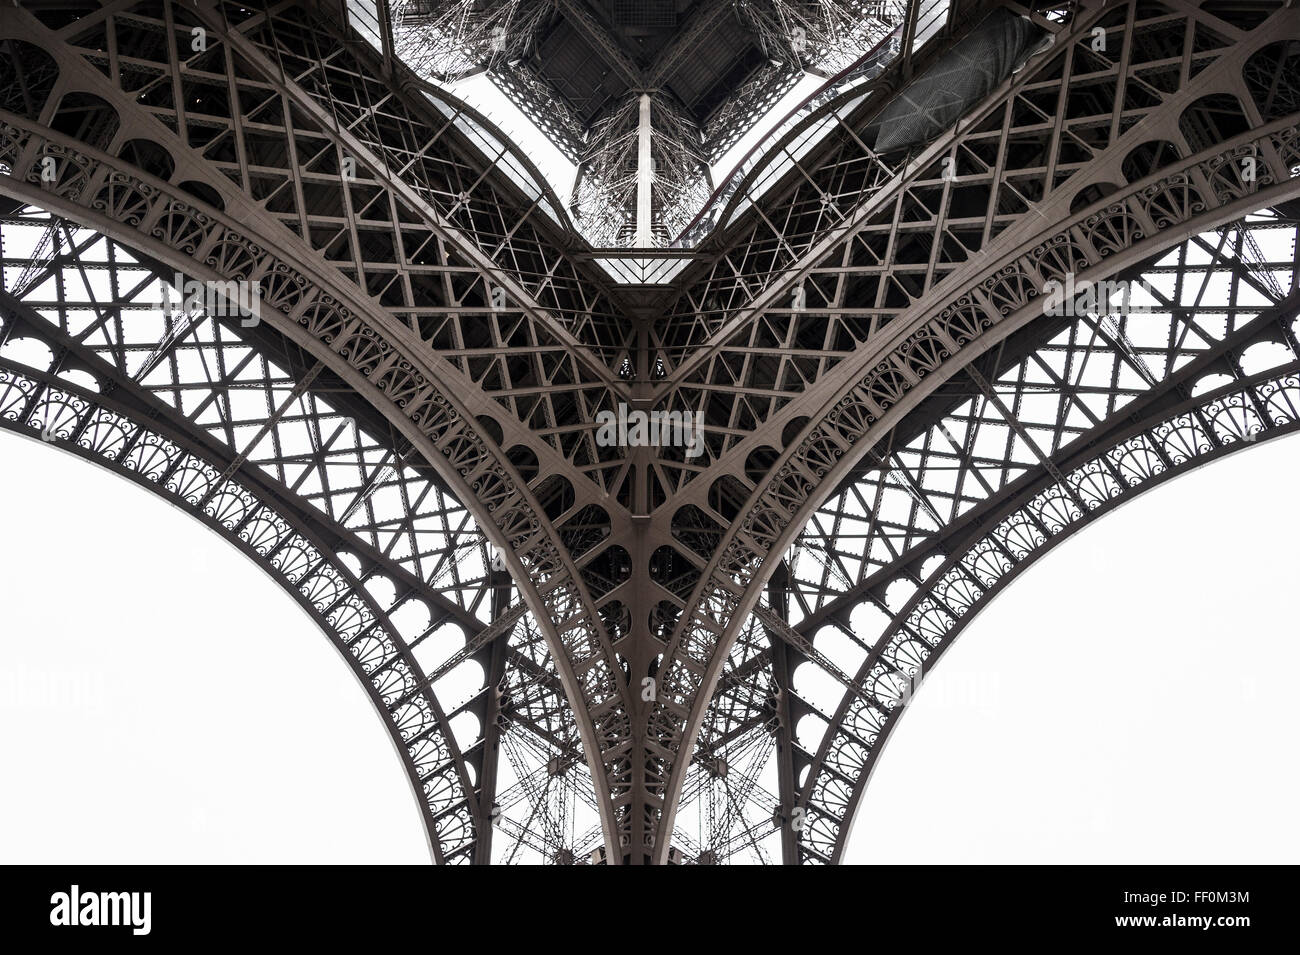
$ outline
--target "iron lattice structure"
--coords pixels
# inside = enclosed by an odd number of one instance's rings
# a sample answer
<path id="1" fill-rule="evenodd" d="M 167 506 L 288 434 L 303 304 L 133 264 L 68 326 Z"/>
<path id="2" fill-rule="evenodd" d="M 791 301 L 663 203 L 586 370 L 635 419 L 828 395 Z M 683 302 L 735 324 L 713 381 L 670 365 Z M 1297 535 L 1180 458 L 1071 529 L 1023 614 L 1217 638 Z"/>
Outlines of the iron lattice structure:
<path id="1" fill-rule="evenodd" d="M 584 236 L 597 245 L 635 246 L 637 196 L 640 102 L 634 98 L 625 100 L 612 113 L 598 121 L 591 130 L 571 206 Z M 648 95 L 648 107 L 654 130 L 650 151 L 653 170 L 650 179 L 653 221 L 650 238 L 656 247 L 667 246 L 690 225 L 694 217 L 709 199 L 709 174 L 699 130 L 659 95 Z"/>
<path id="2" fill-rule="evenodd" d="M 807 74 L 836 79 L 835 87 L 874 67 L 886 54 L 877 49 L 903 31 L 908 7 L 902 0 L 714 0 L 605 3 L 582 0 L 392 0 L 390 18 L 394 52 L 416 75 L 445 85 L 486 74 L 578 168 L 570 205 L 578 232 L 595 247 L 676 246 L 714 190 L 711 167 Z M 639 99 L 650 96 L 649 124 L 654 135 L 646 158 L 651 225 L 639 234 L 637 198 Z M 927 0 L 925 6 L 935 8 L 944 0 Z"/>
<path id="3" fill-rule="evenodd" d="M 950 3 L 938 33 L 914 43 L 925 2 L 905 6 L 896 57 L 871 81 L 828 97 L 749 169 L 694 249 L 661 253 L 667 281 L 628 283 L 583 242 L 539 172 L 483 117 L 413 73 L 397 54 L 385 4 L 28 0 L 0 12 L 0 425 L 111 469 L 185 509 L 265 568 L 308 611 L 356 674 L 398 744 L 437 862 L 838 862 L 878 754 L 914 690 L 971 618 L 1040 555 L 1124 501 L 1195 466 L 1299 428 L 1300 11 L 1281 2 Z M 704 451 L 598 443 L 596 415 L 619 408 L 702 412 Z M 1050 282 L 1134 282 L 1142 309 L 1048 308 Z M 169 305 L 184 282 L 242 282 L 257 288 L 256 316 Z"/>

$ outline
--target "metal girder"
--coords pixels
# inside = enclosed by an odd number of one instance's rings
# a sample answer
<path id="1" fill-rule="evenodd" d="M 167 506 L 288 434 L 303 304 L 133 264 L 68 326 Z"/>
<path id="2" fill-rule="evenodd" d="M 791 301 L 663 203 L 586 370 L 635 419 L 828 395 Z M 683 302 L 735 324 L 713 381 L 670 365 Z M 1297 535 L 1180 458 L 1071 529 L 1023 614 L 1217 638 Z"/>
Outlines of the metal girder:
<path id="1" fill-rule="evenodd" d="M 794 757 L 795 731 L 791 699 L 793 688 L 793 666 L 789 643 L 773 639 L 771 644 L 773 680 L 777 694 L 775 709 L 779 816 L 778 821 L 781 831 L 781 858 L 784 865 L 798 864 L 798 829 L 802 823 L 802 818 L 796 825 L 795 804 L 797 785 Z M 769 583 L 769 601 L 782 626 L 788 628 L 789 608 L 789 589 L 788 569 L 780 567 Z"/>
<path id="2" fill-rule="evenodd" d="M 238 381 L 177 377 L 175 373 L 137 382 L 128 372 L 143 348 L 120 333 L 132 293 L 154 284 L 144 280 L 121 297 L 95 298 L 90 282 L 71 288 L 84 273 L 83 247 L 66 255 L 62 273 L 27 290 L 21 299 L 0 289 L 0 339 L 7 345 L 21 339 L 45 343 L 51 357 L 43 368 L 0 357 L 0 416 L 6 429 L 34 436 L 123 475 L 169 500 L 217 531 L 256 562 L 304 606 L 349 661 L 388 726 L 416 793 L 435 859 L 460 862 L 474 850 L 477 797 L 441 707 L 417 659 L 417 650 L 431 637 L 453 639 L 444 626 L 449 620 L 470 633 L 482 627 L 471 602 L 450 600 L 434 582 L 446 569 L 434 567 L 429 581 L 420 576 L 424 564 L 415 557 L 402 562 L 383 552 L 362 525 L 345 528 L 334 519 L 329 499 L 304 499 L 273 476 L 301 456 L 287 453 L 278 462 L 264 437 L 308 424 L 317 437 L 338 420 L 337 412 L 319 403 L 309 384 L 296 391 L 294 413 L 282 405 L 243 450 L 221 440 L 226 420 L 200 427 L 182 411 L 210 388 L 229 415 L 229 394 L 283 393 L 293 380 L 273 380 L 267 372 L 280 356 L 258 358 L 262 379 L 246 373 Z M 249 342 L 230 334 L 226 342 L 206 318 L 203 335 L 173 342 L 172 356 L 249 354 Z M 394 626 L 392 613 L 412 600 L 428 608 L 425 626 Z M 481 535 L 471 525 L 466 542 L 452 541 L 445 558 L 467 557 L 466 543 L 482 548 Z M 0 250 L 7 265 L 17 229 L 0 226 Z M 427 532 L 444 523 L 411 515 L 413 524 Z M 115 277 L 129 275 L 134 261 L 122 254 Z M 373 596 L 379 582 L 392 584 L 388 603 Z M 370 436 L 354 431 L 350 444 L 369 447 Z M 154 269 L 140 263 L 134 271 L 150 276 Z M 346 461 L 342 446 L 331 457 Z M 105 245 L 98 235 L 85 245 Z"/>
<path id="3" fill-rule="evenodd" d="M 641 70 L 624 52 L 620 44 L 610 36 L 606 28 L 596 20 L 585 3 L 580 0 L 556 0 L 557 5 L 573 25 L 580 31 L 584 38 L 600 51 L 605 60 L 616 69 L 627 84 L 635 89 L 644 89 L 647 85 Z"/>
<path id="4" fill-rule="evenodd" d="M 1038 297 L 1048 281 L 1070 274 L 1094 283 L 1220 221 L 1234 221 L 1247 211 L 1292 199 L 1300 190 L 1292 172 L 1297 115 L 1274 118 L 1242 106 L 1241 132 L 1199 152 L 1183 144 L 1179 159 L 1158 170 L 1125 162 L 1149 138 L 1184 140 L 1182 118 L 1200 119 L 1200 103 L 1226 89 L 1237 91 L 1249 61 L 1290 31 L 1300 31 L 1294 12 L 1280 7 L 1267 30 L 1225 32 L 1220 51 L 1182 87 L 1150 103 L 1150 119 L 1093 145 L 1089 162 L 1066 174 L 1052 154 L 1072 126 L 1068 109 L 1055 122 L 1039 110 L 1034 138 L 1045 145 L 1045 162 L 1031 161 L 1039 190 L 1015 217 L 1022 227 L 991 230 L 993 208 L 977 221 L 990 243 L 975 255 L 958 257 L 941 281 L 937 277 L 939 244 L 931 242 L 918 274 L 928 276 L 886 326 L 873 319 L 865 339 L 844 335 L 843 357 L 832 362 L 809 359 L 808 384 L 782 392 L 760 386 L 752 400 L 745 370 L 769 380 L 793 373 L 798 355 L 765 325 L 774 308 L 755 317 L 745 338 L 766 330 L 770 345 L 742 347 L 733 364 L 714 362 L 709 372 L 725 382 L 733 428 L 717 428 L 707 473 L 737 481 L 729 514 L 711 510 L 723 531 L 691 597 L 661 668 L 671 701 L 650 718 L 664 752 L 689 748 L 725 659 L 731 633 L 746 620 L 766 575 L 815 510 L 818 486 L 833 484 L 888 428 L 978 355 L 1043 313 Z M 900 225 L 914 217 L 917 235 L 943 238 L 953 187 L 934 154 L 911 166 L 921 172 L 930 167 L 937 212 L 922 216 L 914 189 L 902 189 L 880 215 L 885 262 L 876 288 L 878 305 L 891 281 L 888 259 L 901 253 Z M 1005 152 L 1017 100 L 1044 70 L 1056 72 L 1052 96 L 1063 96 L 1059 70 L 1071 71 L 1080 41 L 1058 42 L 982 108 L 999 149 Z M 1135 29 L 1130 7 L 1091 8 L 1069 28 L 1074 37 L 1091 36 L 1092 26 L 1104 17 L 1117 37 Z M 842 302 L 838 299 L 781 311 L 784 328 L 808 322 L 825 337 Z M 672 504 L 705 508 L 717 485 L 679 468 L 684 484 Z M 663 789 L 669 796 L 655 842 L 662 849 L 685 764 L 676 762 Z M 1132 182 L 1094 200 L 1088 184 L 1126 173 Z M 994 187 L 1006 189 L 1016 182 L 1005 162 L 988 153 Z M 720 401 L 704 382 L 694 391 L 677 386 L 687 403 Z M 737 480 L 764 445 L 772 452 L 753 479 Z M 855 248 L 852 239 L 832 257 L 841 288 L 848 274 L 841 256 Z M 1245 173 L 1237 155 L 1268 166 L 1264 181 Z M 959 125 L 959 135 L 977 136 L 983 128 L 980 113 Z M 1169 67 L 1188 68 L 1187 52 Z M 1098 108 L 1090 101 L 1083 109 L 1092 117 Z M 749 351 L 771 356 L 761 363 Z M 1118 116 L 1118 101 L 1106 110 Z"/>
<path id="5" fill-rule="evenodd" d="M 865 660 L 856 687 L 833 716 L 838 725 L 858 725 L 859 734 L 829 733 L 813 765 L 813 771 L 799 798 L 807 808 L 808 834 L 802 849 L 804 862 L 838 861 L 842 856 L 849 825 L 875 764 L 875 758 L 905 708 L 906 697 L 885 676 L 900 671 L 915 686 L 978 611 L 1034 561 L 1082 527 L 1127 499 L 1188 469 L 1262 441 L 1300 431 L 1300 364 L 1299 360 L 1224 387 L 1125 429 L 1125 438 L 1067 473 L 1077 482 L 1089 478 L 1106 487 L 1084 490 L 1082 505 L 1061 509 L 1061 502 L 1079 492 L 1072 482 L 1040 481 L 1032 494 L 1017 495 L 981 525 L 984 534 L 944 562 L 897 615 L 893 630 L 883 635 L 878 651 Z M 1006 525 L 1018 520 L 1032 525 L 1042 533 L 1013 542 L 1004 537 Z M 857 700 L 863 697 L 877 700 L 865 720 Z M 1188 450 L 1179 439 L 1192 435 L 1200 442 Z M 1057 512 L 1048 516 L 1042 509 L 1046 500 L 1056 505 Z M 896 656 L 904 644 L 916 655 Z"/>
<path id="6" fill-rule="evenodd" d="M 486 119 L 409 75 L 385 35 L 376 53 L 338 30 L 327 5 L 117 2 L 64 25 L 41 4 L 2 9 L 0 76 L 0 225 L 36 231 L 21 255 L 6 254 L 5 341 L 38 336 L 56 354 L 43 369 L 0 357 L 10 430 L 43 431 L 52 408 L 56 439 L 116 469 L 138 447 L 163 448 L 137 481 L 173 497 L 283 579 L 349 657 L 400 743 L 439 861 L 836 861 L 870 766 L 913 684 L 986 598 L 1072 529 L 1183 467 L 1293 429 L 1295 405 L 1295 211 L 1300 192 L 1300 95 L 1283 41 L 1300 37 L 1300 13 L 1282 4 L 1245 11 L 1160 0 L 1055 5 L 951 4 L 946 28 L 924 50 L 912 51 L 921 4 L 908 7 L 901 61 L 865 87 L 829 101 L 771 151 L 724 210 L 723 225 L 666 290 L 612 291 L 535 170 Z M 883 117 L 919 90 L 999 8 L 1026 15 L 1053 43 L 1007 28 L 1030 45 L 940 129 L 904 147 L 879 148 Z M 202 282 L 249 282 L 262 296 L 255 328 L 179 316 L 149 334 L 139 305 L 170 268 Z M 1043 315 L 1047 282 L 1150 279 L 1153 325 L 1107 314 Z M 598 441 L 598 413 L 701 412 L 704 451 Z M 307 582 L 326 572 L 369 623 L 344 633 Z M 460 580 L 456 546 L 421 544 L 433 528 L 482 552 L 483 574 Z M 240 536 L 261 508 L 275 512 L 275 544 Z M 105 300 L 67 297 L 101 270 L 116 284 Z M 416 633 L 403 632 L 402 603 L 419 598 L 432 612 Z M 1242 355 L 1261 344 L 1286 348 L 1288 358 L 1252 369 Z M 479 735 L 460 751 L 446 725 L 472 713 Z M 303 577 L 275 562 L 290 549 L 311 554 Z M 73 368 L 113 387 L 97 392 L 61 377 Z M 438 697 L 475 665 L 483 672 L 465 692 Z M 882 636 L 857 632 L 862 614 L 883 614 Z M 498 551 L 511 584 L 488 573 L 488 542 Z M 392 580 L 395 598 L 376 600 L 366 583 Z M 332 469 L 350 456 L 355 475 L 335 487 Z M 464 631 L 448 643 L 434 619 Z M 242 518 L 222 523 L 232 493 Z M 185 49 L 199 27 L 207 49 Z"/>

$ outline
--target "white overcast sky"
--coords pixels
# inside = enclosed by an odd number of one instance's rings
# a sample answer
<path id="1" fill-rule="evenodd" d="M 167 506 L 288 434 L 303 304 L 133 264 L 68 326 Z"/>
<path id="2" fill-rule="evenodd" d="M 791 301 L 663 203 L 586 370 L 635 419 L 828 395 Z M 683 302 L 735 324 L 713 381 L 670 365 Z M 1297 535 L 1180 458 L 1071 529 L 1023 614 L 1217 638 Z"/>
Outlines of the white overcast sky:
<path id="1" fill-rule="evenodd" d="M 1031 569 L 972 624 L 928 679 L 882 756 L 850 845 L 850 862 L 1295 862 L 1300 860 L 1296 739 L 1300 715 L 1293 681 L 1300 666 L 1297 614 L 1300 514 L 1292 503 L 1300 467 L 1300 438 L 1293 437 L 1222 460 L 1139 498 L 1055 550 Z M 0 432 L 0 845 L 0 862 L 428 862 L 417 810 L 391 743 L 351 673 L 301 610 L 241 554 L 172 506 L 109 473 L 31 441 Z"/>

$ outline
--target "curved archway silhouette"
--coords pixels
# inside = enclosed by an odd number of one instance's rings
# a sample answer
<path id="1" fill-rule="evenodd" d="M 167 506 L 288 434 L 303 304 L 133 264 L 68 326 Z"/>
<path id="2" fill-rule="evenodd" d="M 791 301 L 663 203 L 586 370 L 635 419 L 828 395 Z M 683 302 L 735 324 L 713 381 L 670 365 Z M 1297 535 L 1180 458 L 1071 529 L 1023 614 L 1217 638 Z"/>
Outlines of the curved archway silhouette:
<path id="1" fill-rule="evenodd" d="M 330 447 L 368 449 L 367 429 L 311 389 L 327 381 L 320 366 L 304 373 L 264 344 L 247 339 L 239 359 L 219 372 L 203 353 L 223 337 L 212 314 L 195 312 L 162 323 L 167 298 L 152 260 L 138 259 L 103 235 L 51 218 L 44 227 L 70 254 L 24 273 L 15 289 L 0 291 L 4 340 L 0 345 L 0 429 L 35 437 L 122 476 L 187 512 L 261 566 L 314 621 L 364 686 L 403 758 L 410 787 L 421 807 L 431 852 L 437 861 L 473 853 L 477 827 L 476 770 L 462 752 L 465 736 L 449 718 L 437 696 L 452 664 L 467 654 L 462 628 L 481 628 L 476 602 L 424 586 L 421 563 L 389 560 L 357 526 L 372 515 L 374 496 L 421 479 L 406 468 L 377 464 L 318 480 L 313 501 L 310 479 L 330 466 Z M 93 311 L 101 317 L 138 304 L 140 311 L 97 336 L 76 316 L 79 309 L 99 304 L 103 287 L 69 278 L 97 248 L 119 272 L 135 270 L 129 301 Z M 437 623 L 413 633 L 397 627 L 407 597 L 438 606 Z M 150 313 L 157 313 L 153 328 L 170 347 L 192 347 L 193 354 L 171 362 L 133 342 L 135 331 L 150 332 Z M 258 391 L 279 409 L 267 423 L 248 430 L 240 420 Z M 484 548 L 471 521 L 452 546 L 471 566 L 471 550 Z M 26 296 L 54 298 L 43 312 L 34 309 Z M 289 469 L 266 460 L 267 454 L 298 459 Z M 479 581 L 465 577 L 463 587 L 480 593 Z M 304 432 L 309 417 L 316 428 L 314 443 Z M 195 419 L 206 419 L 209 427 L 194 430 Z M 161 307 L 149 292 L 162 292 Z"/>
<path id="2" fill-rule="evenodd" d="M 223 541 L 160 499 L 97 468 L 11 434 L 0 434 L 0 507 L 7 545 L 0 549 L 0 756 L 10 781 L 0 793 L 0 841 L 6 862 L 69 863 L 428 862 L 420 815 L 400 763 L 362 688 L 320 638 L 317 628 L 274 583 Z"/>
<path id="3" fill-rule="evenodd" d="M 1300 439 L 1291 437 L 1194 472 L 1118 510 L 1042 559 L 970 626 L 911 702 L 866 791 L 843 857 L 846 863 L 947 862 L 1265 863 L 1289 861 L 1300 848 L 1300 834 L 1288 796 L 1300 781 L 1294 761 L 1286 758 L 1300 718 L 1287 676 L 1300 661 L 1290 584 L 1300 566 L 1293 544 L 1300 531 L 1300 516 L 1270 492 L 1300 467 Z M 1065 603 L 1072 608 L 1043 627 L 1044 615 Z M 870 820 L 896 820 L 897 826 L 871 824 Z"/>

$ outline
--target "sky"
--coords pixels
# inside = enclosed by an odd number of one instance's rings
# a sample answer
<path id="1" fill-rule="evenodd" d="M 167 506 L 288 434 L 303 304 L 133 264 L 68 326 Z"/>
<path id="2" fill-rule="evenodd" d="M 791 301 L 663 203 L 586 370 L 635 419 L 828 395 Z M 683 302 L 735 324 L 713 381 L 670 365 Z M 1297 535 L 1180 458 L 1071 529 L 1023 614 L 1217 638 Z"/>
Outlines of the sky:
<path id="1" fill-rule="evenodd" d="M 421 863 L 429 860 L 418 811 L 393 745 L 355 677 L 304 611 L 252 562 L 203 525 L 146 490 L 69 454 L 6 432 L 0 438 L 0 727 L 0 761 L 7 783 L 0 787 L 0 863 L 368 862 Z"/>
<path id="2" fill-rule="evenodd" d="M 849 862 L 1295 862 L 1300 850 L 1294 741 L 1300 719 L 1291 676 L 1300 669 L 1296 589 L 1300 511 L 1283 503 L 1300 470 L 1300 437 L 1291 437 L 1209 465 L 1121 507 L 1042 559 L 971 624 L 924 684 L 885 750 L 848 848 Z M 330 862 L 423 863 L 429 861 L 418 812 L 392 744 L 351 672 L 305 614 L 245 557 L 187 515 L 117 476 L 35 441 L 0 432 L 0 741 L 0 863 Z"/>

